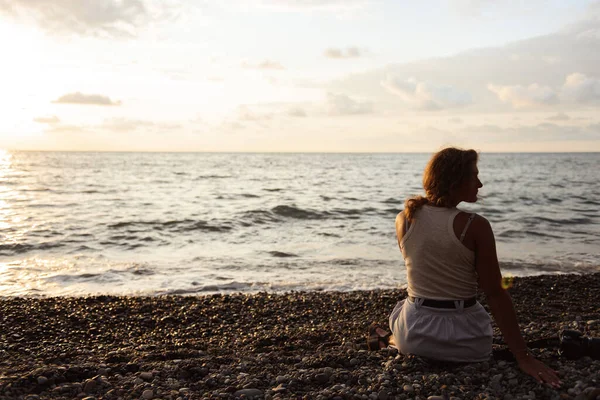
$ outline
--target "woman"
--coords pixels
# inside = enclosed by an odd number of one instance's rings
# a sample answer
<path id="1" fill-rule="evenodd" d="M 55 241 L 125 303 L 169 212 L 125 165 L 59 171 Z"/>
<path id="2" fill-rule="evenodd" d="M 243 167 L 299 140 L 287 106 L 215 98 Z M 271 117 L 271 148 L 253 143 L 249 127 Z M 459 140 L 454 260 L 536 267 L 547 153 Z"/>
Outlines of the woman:
<path id="1" fill-rule="evenodd" d="M 449 361 L 475 362 L 489 359 L 492 351 L 492 331 L 490 316 L 475 298 L 478 287 L 485 293 L 494 318 L 521 369 L 541 383 L 545 382 L 556 387 L 560 382 L 555 372 L 531 355 L 520 333 L 512 301 L 507 291 L 503 289 L 493 233 L 489 222 L 481 216 L 461 211 L 455 207 L 462 202 L 476 202 L 479 188 L 483 186 L 478 177 L 478 154 L 473 150 L 446 148 L 433 155 L 425 170 L 423 184 L 426 195 L 407 199 L 404 210 L 395 218 L 398 242 L 407 267 L 408 298 L 399 302 L 393 310 L 389 321 L 394 343 L 402 353 Z"/>

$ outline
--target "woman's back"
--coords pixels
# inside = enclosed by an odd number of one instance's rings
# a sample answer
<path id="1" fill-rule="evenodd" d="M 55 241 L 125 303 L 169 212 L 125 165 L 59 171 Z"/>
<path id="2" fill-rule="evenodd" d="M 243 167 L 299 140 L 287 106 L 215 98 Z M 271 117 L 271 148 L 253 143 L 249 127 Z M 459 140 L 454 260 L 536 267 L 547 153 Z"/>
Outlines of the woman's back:
<path id="1" fill-rule="evenodd" d="M 435 207 L 426 205 L 418 210 L 412 223 L 400 241 L 400 245 L 407 269 L 408 294 L 413 297 L 443 300 L 452 299 L 467 299 L 475 296 L 477 292 L 477 277 L 474 263 L 475 259 L 474 252 L 466 247 L 455 234 L 454 223 L 455 218 L 461 211 L 455 208 Z M 463 231 L 468 229 L 467 223 Z"/>

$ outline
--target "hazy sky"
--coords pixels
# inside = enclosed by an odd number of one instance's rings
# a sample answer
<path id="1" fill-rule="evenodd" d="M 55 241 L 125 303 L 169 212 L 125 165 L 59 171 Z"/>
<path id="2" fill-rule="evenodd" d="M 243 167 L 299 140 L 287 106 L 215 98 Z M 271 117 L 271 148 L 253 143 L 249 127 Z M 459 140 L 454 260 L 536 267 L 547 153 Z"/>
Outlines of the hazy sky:
<path id="1" fill-rule="evenodd" d="M 446 144 L 486 151 L 600 151 L 600 1 L 555 1 L 451 0 L 445 1 L 357 0 L 0 0 L 0 148 L 33 150 L 200 151 L 295 151 L 374 152 L 433 151 Z"/>

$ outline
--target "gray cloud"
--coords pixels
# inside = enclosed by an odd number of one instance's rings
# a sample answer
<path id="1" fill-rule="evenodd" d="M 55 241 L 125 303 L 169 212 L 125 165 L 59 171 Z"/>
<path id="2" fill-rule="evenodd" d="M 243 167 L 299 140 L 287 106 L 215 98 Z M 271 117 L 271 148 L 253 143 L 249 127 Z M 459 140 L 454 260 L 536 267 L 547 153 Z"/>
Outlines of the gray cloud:
<path id="1" fill-rule="evenodd" d="M 542 105 L 556 104 L 558 101 L 558 96 L 552 88 L 534 83 L 527 86 L 516 85 L 510 86 L 502 86 L 491 84 L 487 86 L 489 90 L 496 94 L 497 96 L 502 102 L 510 104 L 515 108 L 524 108 Z"/>
<path id="2" fill-rule="evenodd" d="M 435 85 L 427 82 L 420 82 L 413 78 L 402 80 L 388 77 L 381 82 L 381 86 L 389 92 L 397 96 L 415 108 L 425 110 L 437 110 L 446 108 L 466 106 L 472 102 L 471 95 L 467 92 L 448 86 Z"/>
<path id="3" fill-rule="evenodd" d="M 345 50 L 344 49 L 332 48 L 325 50 L 324 55 L 326 58 L 340 59 L 357 58 L 362 56 L 363 52 L 359 48 L 355 47 L 350 47 Z"/>
<path id="4" fill-rule="evenodd" d="M 553 115 L 546 118 L 546 120 L 555 121 L 565 121 L 570 120 L 570 118 L 566 113 L 560 112 L 558 113 Z"/>
<path id="5" fill-rule="evenodd" d="M 61 121 L 60 120 L 57 116 L 45 116 L 43 117 L 37 117 L 33 119 L 34 122 L 44 124 L 57 124 Z"/>
<path id="6" fill-rule="evenodd" d="M 273 61 L 269 60 L 266 60 L 256 64 L 249 63 L 247 62 L 243 62 L 242 65 L 243 68 L 251 69 L 272 70 L 284 70 L 285 68 L 278 62 Z"/>
<path id="7" fill-rule="evenodd" d="M 567 100 L 573 101 L 577 103 L 593 103 L 600 102 L 600 79 L 589 77 L 581 73 L 575 73 L 568 75 L 562 89 L 564 98 Z"/>
<path id="8" fill-rule="evenodd" d="M 151 2 L 144 0 L 16 0 L 0 0 L 0 13 L 22 20 L 35 23 L 47 32 L 56 33 L 72 33 L 82 35 L 111 36 L 133 36 L 139 27 L 153 20 L 167 18 L 168 8 L 165 1 Z"/>
<path id="9" fill-rule="evenodd" d="M 485 141 L 495 143 L 518 142 L 570 141 L 579 140 L 600 140 L 600 124 L 590 124 L 581 126 L 575 125 L 558 125 L 553 123 L 545 122 L 534 125 L 528 125 L 522 124 L 509 127 L 501 127 L 494 125 L 488 125 L 468 126 L 462 131 L 468 135 L 477 135 L 480 137 L 485 137 Z"/>
<path id="10" fill-rule="evenodd" d="M 78 92 L 67 94 L 62 96 L 52 103 L 65 104 L 74 104 L 89 105 L 112 106 L 117 106 L 122 103 L 119 101 L 114 101 L 109 98 L 105 96 L 94 94 L 85 94 Z"/>
<path id="11" fill-rule="evenodd" d="M 349 115 L 368 114 L 373 112 L 373 107 L 372 103 L 364 101 L 357 101 L 344 94 L 327 93 L 327 103 L 330 115 Z"/>

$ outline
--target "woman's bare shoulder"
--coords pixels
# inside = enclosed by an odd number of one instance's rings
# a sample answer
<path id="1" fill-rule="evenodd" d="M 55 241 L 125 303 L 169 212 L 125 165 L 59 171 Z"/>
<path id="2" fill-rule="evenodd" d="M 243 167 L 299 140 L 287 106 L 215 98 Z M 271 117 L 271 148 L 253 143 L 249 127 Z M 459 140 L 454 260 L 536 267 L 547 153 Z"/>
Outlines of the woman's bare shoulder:
<path id="1" fill-rule="evenodd" d="M 490 221 L 486 218 L 477 213 L 473 213 L 474 217 L 472 223 L 472 229 L 478 234 L 491 232 L 491 226 Z"/>
<path id="2" fill-rule="evenodd" d="M 403 210 L 399 212 L 396 217 L 395 220 L 396 225 L 405 223 L 404 222 L 405 217 L 404 212 L 404 210 Z"/>

